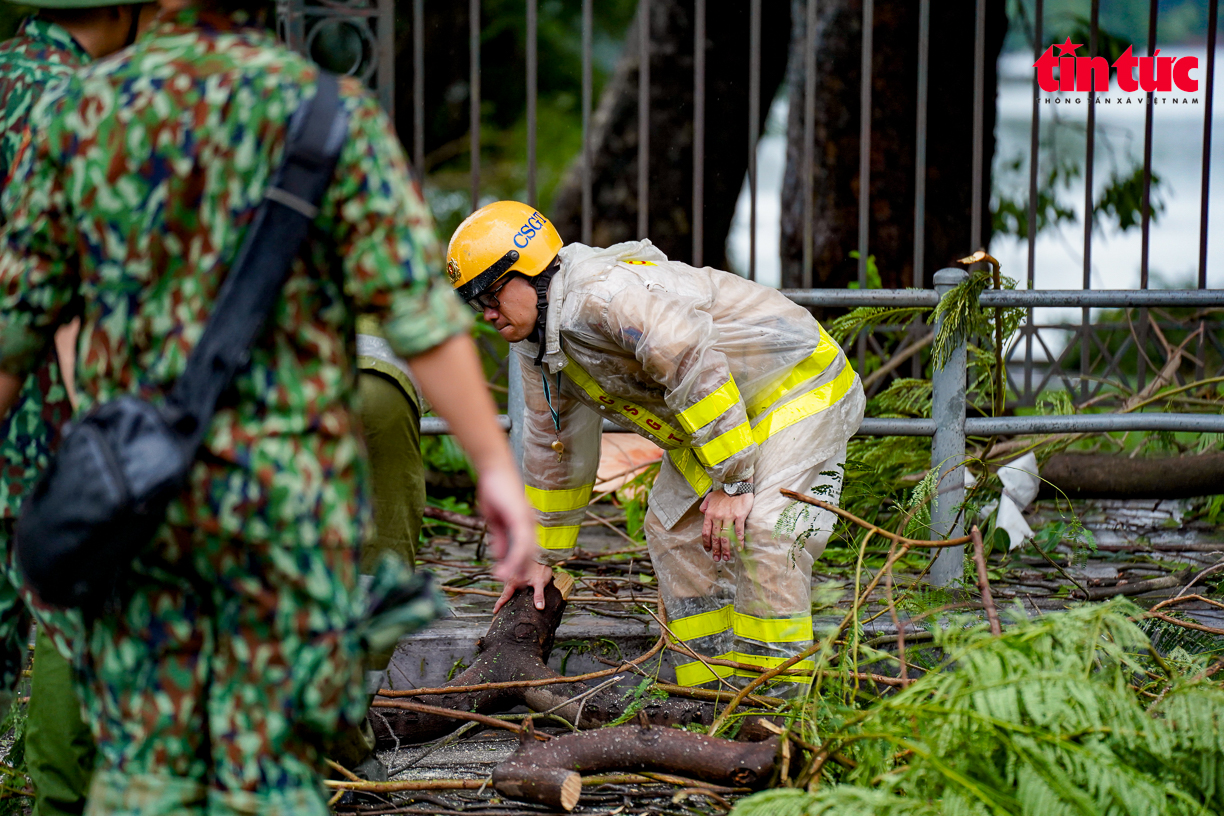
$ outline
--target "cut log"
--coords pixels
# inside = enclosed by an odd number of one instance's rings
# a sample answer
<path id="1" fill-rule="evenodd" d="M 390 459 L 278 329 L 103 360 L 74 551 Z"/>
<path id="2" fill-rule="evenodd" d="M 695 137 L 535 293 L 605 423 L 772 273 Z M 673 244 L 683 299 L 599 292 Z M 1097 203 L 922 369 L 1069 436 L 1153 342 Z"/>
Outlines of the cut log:
<path id="1" fill-rule="evenodd" d="M 1075 499 L 1180 499 L 1224 493 L 1224 453 L 1209 453 L 1189 456 L 1131 459 L 1121 455 L 1068 453 L 1053 456 L 1042 466 L 1039 499 L 1052 499 L 1064 496 Z"/>
<path id="2" fill-rule="evenodd" d="M 503 795 L 570 811 L 577 805 L 581 784 L 579 772 L 620 771 L 659 771 L 682 774 L 713 783 L 752 788 L 764 787 L 772 775 L 779 744 L 778 737 L 755 743 L 741 743 L 669 728 L 622 726 L 592 732 L 562 736 L 543 743 L 526 737 L 514 755 L 495 768 L 492 777 L 495 789 Z"/>
<path id="3" fill-rule="evenodd" d="M 546 588 L 544 610 L 535 609 L 531 589 L 521 589 L 495 616 L 486 635 L 477 641 L 478 656 L 472 665 L 446 685 L 455 687 L 559 677 L 546 663 L 567 601 L 552 583 Z M 502 688 L 413 697 L 416 702 L 440 708 L 485 714 L 502 713 L 522 704 L 535 711 L 549 711 L 581 728 L 596 728 L 616 721 L 634 700 L 632 693 L 612 687 L 570 702 L 592 688 L 582 682 L 523 688 Z M 446 735 L 463 724 L 458 720 L 443 715 L 378 707 L 377 697 L 369 720 L 380 746 L 426 741 Z M 712 723 L 712 703 L 682 699 L 647 699 L 641 713 L 650 724 L 663 726 Z"/>

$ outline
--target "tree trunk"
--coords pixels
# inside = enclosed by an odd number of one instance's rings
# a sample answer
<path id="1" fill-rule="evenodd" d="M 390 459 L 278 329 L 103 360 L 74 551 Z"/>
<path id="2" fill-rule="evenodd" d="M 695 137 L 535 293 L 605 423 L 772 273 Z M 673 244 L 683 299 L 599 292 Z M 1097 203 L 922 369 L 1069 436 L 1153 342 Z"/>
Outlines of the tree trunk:
<path id="1" fill-rule="evenodd" d="M 684 774 L 714 784 L 758 788 L 767 783 L 772 773 L 779 744 L 777 736 L 757 743 L 741 743 L 668 728 L 624 726 L 590 733 L 565 735 L 542 743 L 526 736 L 516 753 L 495 768 L 492 777 L 495 789 L 504 795 L 570 811 L 577 803 L 581 785 L 578 772 L 621 771 L 660 771 Z"/>
<path id="2" fill-rule="evenodd" d="M 862 34 L 862 0 L 819 0 L 816 39 L 816 79 L 814 127 L 813 282 L 817 288 L 840 288 L 857 279 L 857 261 L 848 254 L 858 248 L 860 69 Z M 868 253 L 875 256 L 884 288 L 908 286 L 913 280 L 913 257 L 919 3 L 889 2 L 874 5 Z M 941 0 L 932 3 L 927 146 L 924 285 L 930 287 L 932 272 L 978 248 L 970 246 L 975 10 L 974 0 Z M 806 0 L 793 0 L 791 54 L 787 77 L 790 93 L 787 162 L 783 191 L 781 246 L 783 287 L 801 286 L 804 224 L 803 180 Z M 990 235 L 990 171 L 994 148 L 996 65 L 1008 23 L 1002 0 L 989 0 L 986 19 L 982 218 L 982 244 L 988 246 Z"/>
<path id="3" fill-rule="evenodd" d="M 1120 455 L 1071 453 L 1052 456 L 1041 468 L 1041 482 L 1038 499 L 1049 499 L 1065 497 L 1075 499 L 1181 499 L 1224 493 L 1224 453 L 1210 453 L 1192 456 L 1130 459 Z"/>
<path id="4" fill-rule="evenodd" d="M 694 85 L 694 14 L 692 0 L 651 0 L 650 114 L 648 235 L 640 236 L 637 229 L 639 20 L 630 27 L 623 56 L 594 113 L 591 140 L 593 208 L 593 245 L 602 246 L 647 236 L 672 259 L 692 260 L 693 123 Z M 703 262 L 726 269 L 725 241 L 748 166 L 749 3 L 710 4 L 707 17 Z M 790 10 L 786 0 L 768 0 L 762 4 L 761 126 L 784 75 L 787 58 L 784 43 L 790 28 Z M 581 156 L 558 189 L 551 217 L 567 243 L 581 240 Z"/>
<path id="5" fill-rule="evenodd" d="M 566 604 L 561 592 L 551 583 L 546 591 L 546 609 L 535 609 L 531 589 L 522 589 L 496 614 L 486 635 L 477 642 L 478 657 L 470 667 L 446 685 L 453 687 L 558 677 L 546 663 Z M 491 689 L 414 697 L 415 702 L 446 709 L 487 714 L 505 712 L 523 703 L 534 711 L 550 711 L 582 728 L 594 728 L 609 724 L 621 716 L 634 700 L 633 693 L 613 687 L 571 703 L 571 699 L 591 689 L 584 683 L 573 683 L 525 688 Z M 421 742 L 444 736 L 459 727 L 463 722 L 440 714 L 382 708 L 376 698 L 370 721 L 379 745 L 384 748 L 402 742 Z M 648 699 L 641 711 L 649 723 L 663 726 L 712 723 L 713 705 L 689 699 Z"/>

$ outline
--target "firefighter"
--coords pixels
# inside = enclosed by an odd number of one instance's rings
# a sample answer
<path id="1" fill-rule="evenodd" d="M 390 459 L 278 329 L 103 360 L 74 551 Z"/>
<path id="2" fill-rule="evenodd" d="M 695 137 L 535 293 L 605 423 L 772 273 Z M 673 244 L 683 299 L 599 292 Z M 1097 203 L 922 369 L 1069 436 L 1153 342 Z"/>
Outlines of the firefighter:
<path id="1" fill-rule="evenodd" d="M 603 418 L 650 439 L 667 451 L 651 493 L 643 527 L 672 632 L 696 652 L 767 670 L 812 644 L 811 569 L 832 532 L 833 514 L 786 500 L 778 490 L 785 487 L 835 502 L 839 499 L 847 442 L 861 423 L 865 402 L 861 383 L 841 350 L 808 312 L 775 291 L 726 272 L 671 261 L 647 240 L 622 243 L 606 249 L 563 243 L 550 221 L 528 205 L 503 200 L 476 211 L 457 228 L 448 248 L 447 272 L 456 291 L 511 343 L 521 370 L 525 403 L 522 468 L 528 496 L 539 517 L 539 573 L 571 553 L 595 482 Z M 723 679 L 740 684 L 757 673 L 683 658 L 675 666 L 677 682 L 695 686 Z M 795 694 L 813 664 L 801 661 L 793 675 L 783 675 L 775 693 Z M 509 584 L 498 605 L 515 589 Z"/>

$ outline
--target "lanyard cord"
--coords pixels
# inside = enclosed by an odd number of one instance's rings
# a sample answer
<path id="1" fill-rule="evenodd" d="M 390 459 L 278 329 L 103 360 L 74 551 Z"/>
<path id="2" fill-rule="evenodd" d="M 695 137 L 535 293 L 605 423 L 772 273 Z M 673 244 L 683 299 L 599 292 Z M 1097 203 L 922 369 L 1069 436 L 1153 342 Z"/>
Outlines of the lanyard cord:
<path id="1" fill-rule="evenodd" d="M 551 394 L 551 389 L 543 367 L 542 366 L 540 372 L 544 393 L 556 432 L 559 434 L 560 430 L 559 415 L 552 403 Z M 561 384 L 561 375 L 559 371 L 556 376 L 557 380 L 557 389 L 560 390 Z"/>

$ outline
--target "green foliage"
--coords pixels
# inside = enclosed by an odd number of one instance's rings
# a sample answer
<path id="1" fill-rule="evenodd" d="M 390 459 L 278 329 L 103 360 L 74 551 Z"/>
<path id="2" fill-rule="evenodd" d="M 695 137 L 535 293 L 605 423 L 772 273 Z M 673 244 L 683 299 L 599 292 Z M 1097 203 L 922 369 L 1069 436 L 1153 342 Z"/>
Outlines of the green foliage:
<path id="1" fill-rule="evenodd" d="M 874 255 L 868 255 L 866 266 L 866 289 L 878 289 L 882 288 L 882 283 L 876 260 Z M 858 250 L 852 250 L 849 254 L 850 258 L 858 260 L 861 256 Z M 859 289 L 859 283 L 855 281 L 848 284 L 846 288 L 853 289 Z"/>
<path id="2" fill-rule="evenodd" d="M 980 306 L 980 294 L 993 285 L 993 273 L 989 270 L 971 271 L 967 278 L 946 294 L 932 312 L 928 322 L 933 324 L 940 323 L 932 347 L 932 366 L 940 368 L 946 365 L 953 351 L 958 345 L 975 337 L 993 343 L 995 310 L 987 311 Z M 1019 308 L 1002 309 L 1004 345 L 1019 327 L 1025 316 L 1024 310 Z M 1005 289 L 1015 289 L 1016 281 L 1008 276 L 1000 276 L 1001 286 Z"/>
<path id="3" fill-rule="evenodd" d="M 809 784 L 810 763 L 796 781 L 808 790 L 762 792 L 738 803 L 732 816 L 898 815 L 1101 814 L 1210 814 L 1224 809 L 1224 687 L 1203 675 L 1208 659 L 1186 654 L 1181 662 L 1164 661 L 1168 674 L 1151 661 L 1152 642 L 1133 619 L 1143 613 L 1124 599 L 1105 604 L 1080 607 L 1030 620 L 1016 609 L 1002 637 L 992 637 L 982 624 L 967 618 L 934 632 L 935 646 L 944 657 L 941 670 L 927 672 L 909 687 L 877 700 L 835 694 L 831 684 L 850 680 L 829 680 L 807 703 L 804 738 L 852 761 L 849 769 L 828 761 Z"/>
<path id="4" fill-rule="evenodd" d="M 660 464 L 656 463 L 647 467 L 617 492 L 626 497 L 623 502 L 623 508 L 625 512 L 627 533 L 633 540 L 645 543 L 644 519 L 648 509 L 648 500 L 649 490 L 659 472 Z"/>
<path id="5" fill-rule="evenodd" d="M 1099 225 L 1107 215 L 1116 220 L 1121 231 L 1141 225 L 1143 186 L 1143 166 L 1137 166 L 1128 174 L 1122 174 L 1115 170 L 1095 205 L 1093 214 L 1094 224 Z M 1157 221 L 1158 215 L 1164 211 L 1164 203 L 1153 196 L 1151 200 L 1150 216 L 1153 223 Z M 1154 191 L 1160 183 L 1158 175 L 1152 172 L 1151 187 Z"/>
<path id="6" fill-rule="evenodd" d="M 0 732 L 9 746 L 6 754 L 0 762 L 0 816 L 14 816 L 27 813 L 28 797 L 18 793 L 28 787 L 25 752 L 25 741 L 28 718 L 28 706 L 26 702 L 14 701 L 0 723 Z M 24 693 L 28 693 L 28 683 L 22 682 L 20 686 Z"/>
<path id="7" fill-rule="evenodd" d="M 906 323 L 927 310 L 923 307 L 859 307 L 835 319 L 825 328 L 835 341 L 844 346 L 860 332 L 876 325 Z"/>
<path id="8" fill-rule="evenodd" d="M 1029 187 L 1027 183 L 1027 172 L 1022 173 L 1026 166 L 1024 154 L 1018 154 L 1009 161 L 1001 162 L 994 183 L 996 190 L 992 214 L 993 231 L 997 234 L 1014 236 L 1025 240 L 1029 235 Z M 1080 175 L 1080 167 L 1073 161 L 1054 161 L 1043 162 L 1051 166 L 1040 177 L 1037 190 L 1036 227 L 1037 233 L 1063 223 L 1074 223 L 1076 219 L 1074 207 L 1059 200 L 1059 190 L 1068 191 Z"/>
<path id="9" fill-rule="evenodd" d="M 441 473 L 466 473 L 475 479 L 475 471 L 466 455 L 453 436 L 446 434 L 421 437 L 421 450 L 424 464 L 427 469 Z"/>

